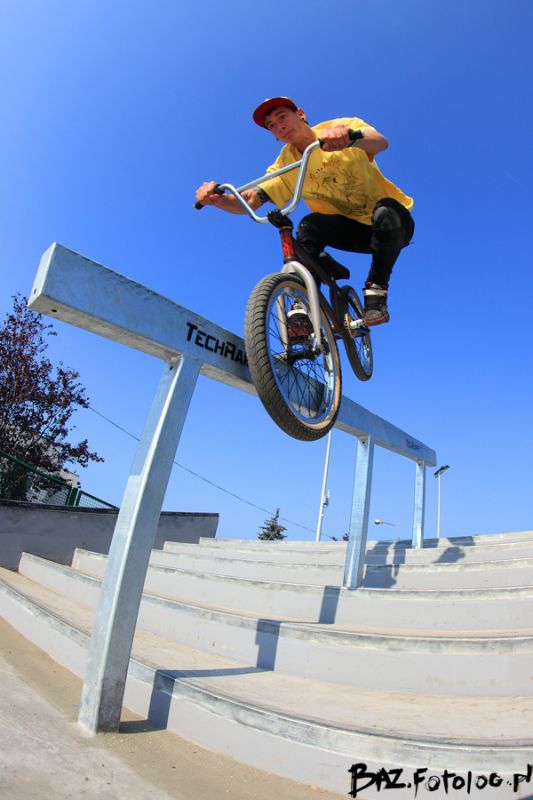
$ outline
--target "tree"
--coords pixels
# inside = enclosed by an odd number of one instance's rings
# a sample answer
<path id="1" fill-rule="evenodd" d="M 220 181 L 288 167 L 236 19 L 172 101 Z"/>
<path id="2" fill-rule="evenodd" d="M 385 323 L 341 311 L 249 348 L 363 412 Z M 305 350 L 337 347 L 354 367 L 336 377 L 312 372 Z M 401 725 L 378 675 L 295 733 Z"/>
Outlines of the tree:
<path id="1" fill-rule="evenodd" d="M 48 346 L 47 338 L 56 335 L 52 325 L 44 323 L 42 315 L 31 310 L 22 295 L 13 296 L 13 310 L 8 312 L 0 330 L 0 449 L 47 472 L 58 473 L 67 463 L 86 467 L 90 461 L 104 461 L 97 453 L 90 451 L 87 438 L 72 445 L 67 438 L 76 427 L 69 423 L 77 407 L 88 408 L 89 401 L 77 371 L 63 366 L 62 362 L 55 368 L 45 354 Z"/>
<path id="2" fill-rule="evenodd" d="M 288 529 L 279 523 L 279 516 L 280 510 L 278 507 L 275 516 L 265 521 L 265 523 L 258 534 L 258 539 L 263 540 L 282 540 L 288 537 L 282 532 Z"/>

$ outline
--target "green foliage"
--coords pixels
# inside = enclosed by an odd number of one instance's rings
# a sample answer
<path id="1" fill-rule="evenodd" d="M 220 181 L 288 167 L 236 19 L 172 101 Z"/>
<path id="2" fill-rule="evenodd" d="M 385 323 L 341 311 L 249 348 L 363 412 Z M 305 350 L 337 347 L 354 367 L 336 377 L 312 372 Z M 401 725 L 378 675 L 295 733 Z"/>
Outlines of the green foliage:
<path id="1" fill-rule="evenodd" d="M 61 362 L 55 368 L 45 354 L 48 346 L 47 338 L 56 335 L 52 325 L 44 323 L 41 315 L 31 310 L 20 294 L 13 297 L 13 310 L 9 312 L 0 328 L 0 449 L 21 460 L 52 474 L 56 474 L 69 463 L 84 467 L 91 461 L 103 461 L 97 453 L 91 452 L 86 439 L 73 444 L 68 439 L 74 428 L 70 419 L 78 407 L 87 408 L 90 403 L 77 371 L 64 367 Z M 11 481 L 16 495 L 23 491 L 21 474 L 12 469 Z"/>
<path id="2" fill-rule="evenodd" d="M 286 527 L 279 523 L 279 516 L 280 510 L 278 507 L 275 516 L 265 521 L 265 524 L 261 528 L 257 538 L 260 540 L 282 540 L 288 537 L 282 532 L 288 529 Z"/>

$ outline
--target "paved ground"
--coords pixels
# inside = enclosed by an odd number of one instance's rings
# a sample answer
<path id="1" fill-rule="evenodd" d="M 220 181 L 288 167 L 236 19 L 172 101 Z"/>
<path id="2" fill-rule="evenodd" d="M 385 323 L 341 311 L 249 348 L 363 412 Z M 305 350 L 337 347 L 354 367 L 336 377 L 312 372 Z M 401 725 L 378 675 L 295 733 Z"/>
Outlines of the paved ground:
<path id="1" fill-rule="evenodd" d="M 30 643 L 0 619 L 0 799 L 5 800 L 138 800 L 213 800 L 227 797 L 236 800 L 258 800 L 263 797 L 283 800 L 339 800 L 339 795 L 297 784 L 245 766 L 200 748 L 168 731 L 154 730 L 149 724 L 126 712 L 119 733 L 91 737 L 76 723 L 81 687 L 79 680 Z"/>

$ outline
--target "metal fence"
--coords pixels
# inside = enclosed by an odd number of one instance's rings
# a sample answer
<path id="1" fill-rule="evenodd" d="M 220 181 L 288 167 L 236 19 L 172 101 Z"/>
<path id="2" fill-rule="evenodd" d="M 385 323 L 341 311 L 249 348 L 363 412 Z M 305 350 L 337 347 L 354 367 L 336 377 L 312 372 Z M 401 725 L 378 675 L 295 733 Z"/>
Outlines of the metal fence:
<path id="1" fill-rule="evenodd" d="M 62 506 L 100 508 L 116 508 L 116 507 L 70 484 L 61 478 L 48 474 L 5 452 L 0 449 L 0 498 L 35 503 L 42 503 Z"/>
<path id="2" fill-rule="evenodd" d="M 80 489 L 73 488 L 70 500 L 71 501 L 67 504 L 79 507 L 96 508 L 104 508 L 117 509 L 118 507 L 108 503 Z"/>

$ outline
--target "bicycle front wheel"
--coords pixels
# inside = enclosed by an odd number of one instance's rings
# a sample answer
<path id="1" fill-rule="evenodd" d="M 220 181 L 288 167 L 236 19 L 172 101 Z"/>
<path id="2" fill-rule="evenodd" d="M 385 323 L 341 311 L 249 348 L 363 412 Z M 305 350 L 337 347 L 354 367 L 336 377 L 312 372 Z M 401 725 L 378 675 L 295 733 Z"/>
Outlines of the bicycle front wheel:
<path id="1" fill-rule="evenodd" d="M 356 376 L 363 381 L 369 380 L 373 371 L 373 356 L 371 340 L 369 330 L 363 327 L 363 332 L 356 329 L 354 336 L 345 329 L 343 336 L 347 357 Z M 352 287 L 346 286 L 341 289 L 342 298 L 341 303 L 341 311 L 343 315 L 347 314 L 352 320 L 363 320 L 363 307 L 360 298 Z"/>
<path id="2" fill-rule="evenodd" d="M 287 315 L 295 302 L 309 312 L 310 304 L 304 284 L 294 276 L 278 273 L 267 276 L 258 283 L 248 301 L 245 320 L 245 336 L 247 357 L 252 380 L 260 398 L 268 413 L 283 431 L 300 440 L 312 441 L 323 437 L 334 425 L 341 401 L 341 368 L 336 342 L 326 314 L 321 308 L 321 347 L 316 343 L 313 336 L 295 342 L 288 337 Z"/>

